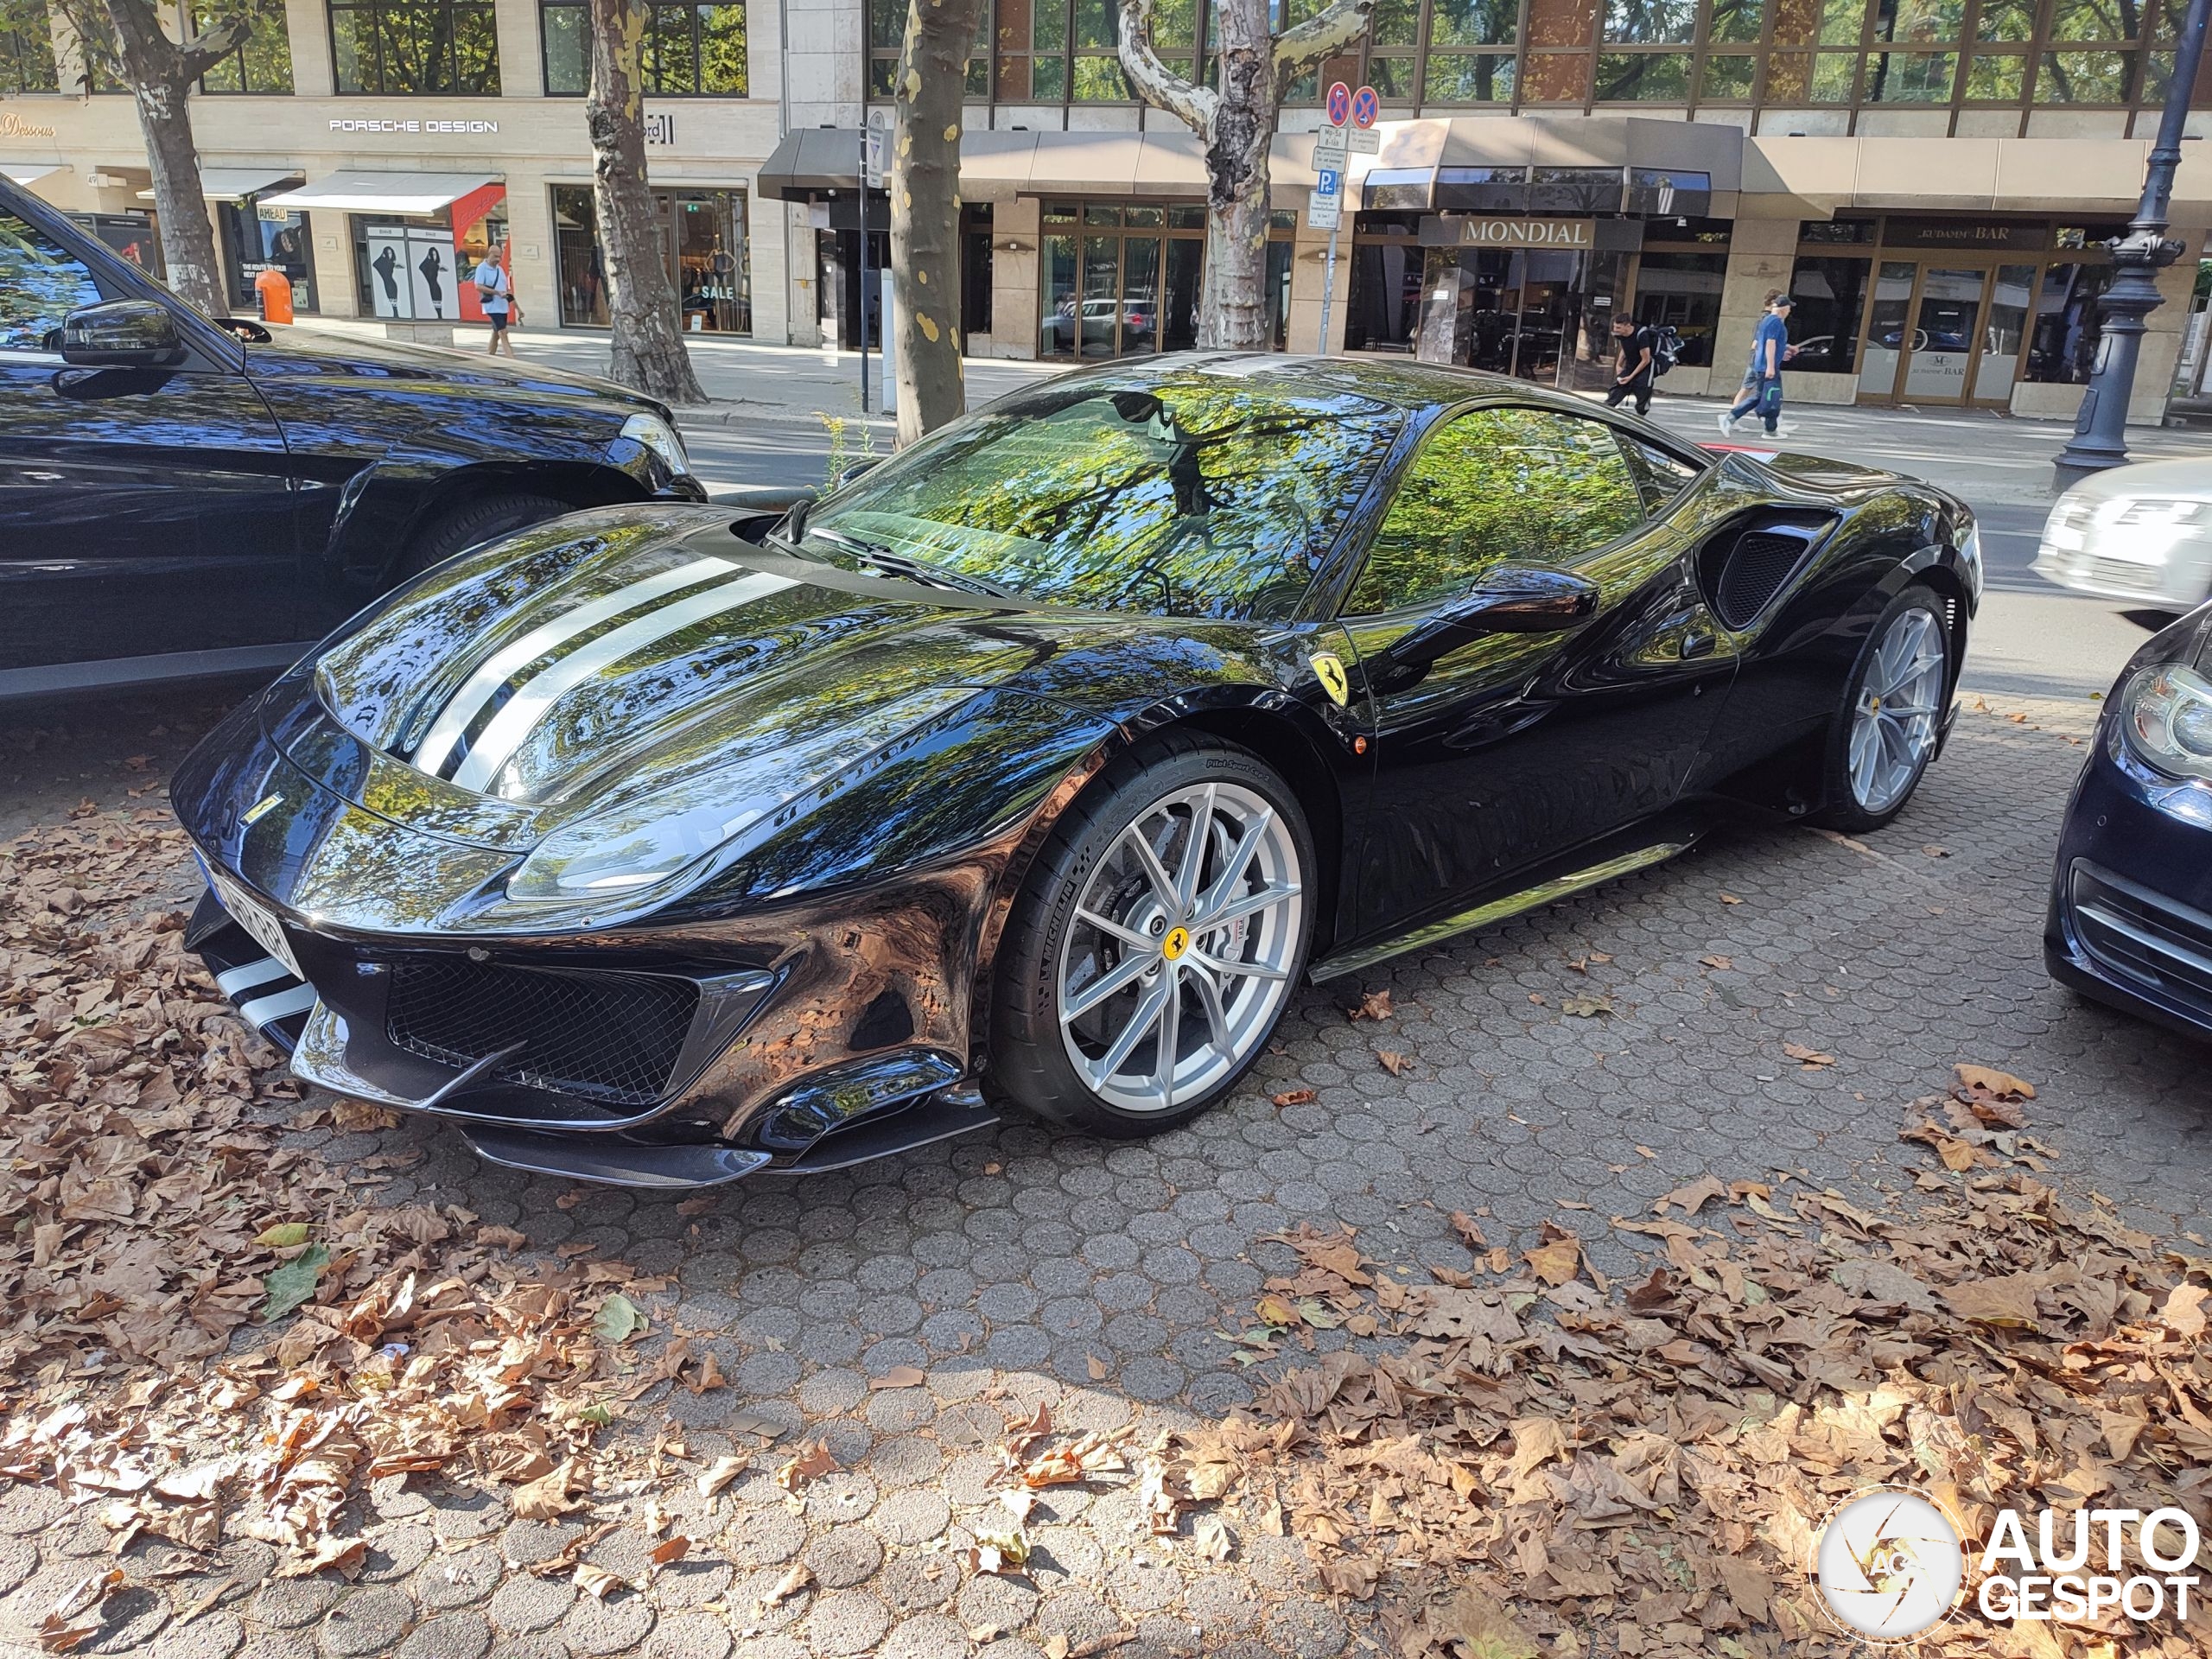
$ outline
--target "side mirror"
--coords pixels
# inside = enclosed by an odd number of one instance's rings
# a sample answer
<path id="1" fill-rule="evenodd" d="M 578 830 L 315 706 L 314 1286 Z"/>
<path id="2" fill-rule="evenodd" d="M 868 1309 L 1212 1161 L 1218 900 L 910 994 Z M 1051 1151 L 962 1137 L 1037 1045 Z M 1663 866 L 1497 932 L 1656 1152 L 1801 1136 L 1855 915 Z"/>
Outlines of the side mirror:
<path id="1" fill-rule="evenodd" d="M 1396 642 L 1388 654 L 1394 668 L 1425 669 L 1446 654 L 1478 638 L 1492 633 L 1539 633 L 1568 631 L 1597 614 L 1600 590 L 1587 579 L 1564 570 L 1506 565 L 1492 570 L 1478 587 L 1448 602 Z"/>
<path id="2" fill-rule="evenodd" d="M 163 367 L 180 362 L 185 353 L 182 340 L 169 309 L 156 301 L 124 298 L 82 308 L 67 314 L 60 331 L 60 354 L 67 364 L 88 366 Z"/>

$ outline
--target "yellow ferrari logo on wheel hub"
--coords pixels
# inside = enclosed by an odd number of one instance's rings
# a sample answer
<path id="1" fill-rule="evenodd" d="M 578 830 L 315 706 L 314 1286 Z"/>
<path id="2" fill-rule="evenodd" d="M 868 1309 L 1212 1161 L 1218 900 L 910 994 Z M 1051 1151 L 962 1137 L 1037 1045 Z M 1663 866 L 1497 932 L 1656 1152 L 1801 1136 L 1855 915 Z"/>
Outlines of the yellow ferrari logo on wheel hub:
<path id="1" fill-rule="evenodd" d="M 1162 950 L 1165 958 L 1171 962 L 1178 960 L 1186 952 L 1192 938 L 1187 929 L 1179 925 L 1171 929 L 1162 938 Z"/>

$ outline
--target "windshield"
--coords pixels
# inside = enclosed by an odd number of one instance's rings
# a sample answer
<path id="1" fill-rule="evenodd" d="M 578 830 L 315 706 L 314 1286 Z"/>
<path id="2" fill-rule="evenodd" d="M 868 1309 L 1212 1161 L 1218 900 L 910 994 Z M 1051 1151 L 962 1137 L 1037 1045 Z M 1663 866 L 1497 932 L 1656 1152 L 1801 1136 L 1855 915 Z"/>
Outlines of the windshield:
<path id="1" fill-rule="evenodd" d="M 835 563 L 943 574 L 955 584 L 1084 608 L 1220 618 L 1281 616 L 1296 605 L 1402 422 L 1399 411 L 1370 399 L 1344 395 L 1293 397 L 1212 378 L 1120 390 L 1101 387 L 1035 394 L 954 423 L 877 467 L 816 509 L 804 523 L 803 550 Z"/>

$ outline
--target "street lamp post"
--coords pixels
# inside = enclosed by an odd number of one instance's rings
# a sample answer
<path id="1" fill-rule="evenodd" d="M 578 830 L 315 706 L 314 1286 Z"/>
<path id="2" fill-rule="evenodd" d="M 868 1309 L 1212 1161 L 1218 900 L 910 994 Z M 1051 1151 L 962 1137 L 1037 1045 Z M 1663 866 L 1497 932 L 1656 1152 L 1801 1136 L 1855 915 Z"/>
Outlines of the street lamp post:
<path id="1" fill-rule="evenodd" d="M 2163 302 L 2157 286 L 2157 275 L 2186 251 L 2185 243 L 2164 237 L 2185 122 L 2212 10 L 2212 0 L 2190 0 L 2140 203 L 2126 235 L 2107 242 L 2118 274 L 2102 298 L 2104 318 L 2095 365 L 2083 395 L 2073 436 L 2056 461 L 2057 481 L 2063 489 L 2089 474 L 2127 461 L 2125 427 L 2147 315 Z"/>

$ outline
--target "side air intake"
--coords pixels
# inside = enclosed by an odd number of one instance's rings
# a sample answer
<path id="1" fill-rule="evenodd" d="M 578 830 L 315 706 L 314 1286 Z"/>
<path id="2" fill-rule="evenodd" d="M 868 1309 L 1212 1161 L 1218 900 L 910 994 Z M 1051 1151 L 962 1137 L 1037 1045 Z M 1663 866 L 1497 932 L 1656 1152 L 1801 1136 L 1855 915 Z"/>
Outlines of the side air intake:
<path id="1" fill-rule="evenodd" d="M 1779 520 L 1759 518 L 1716 539 L 1703 561 L 1710 599 L 1718 618 L 1730 630 L 1742 631 L 1757 620 L 1808 561 L 1814 549 L 1831 527 L 1831 520 Z"/>

